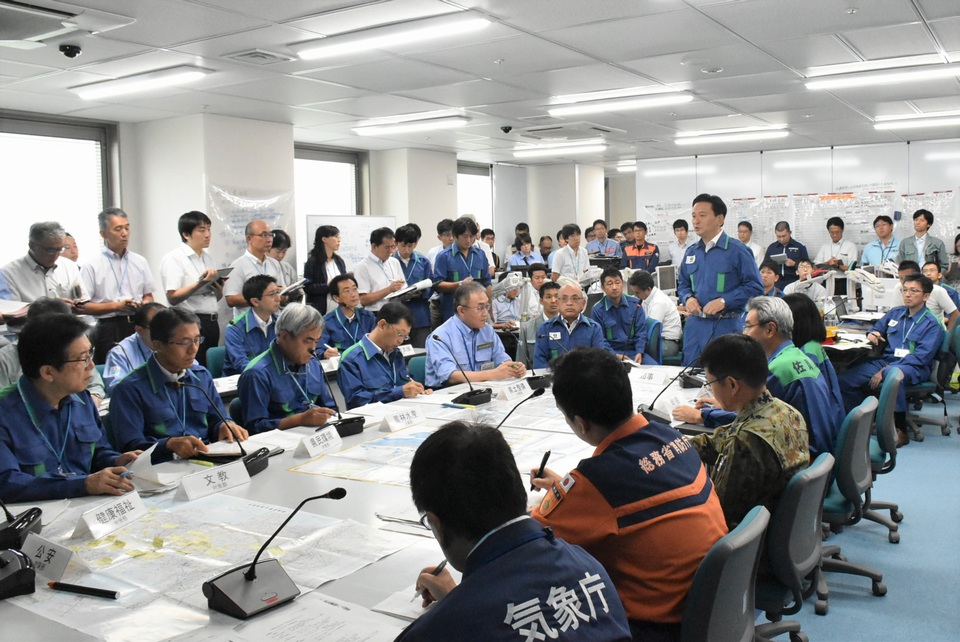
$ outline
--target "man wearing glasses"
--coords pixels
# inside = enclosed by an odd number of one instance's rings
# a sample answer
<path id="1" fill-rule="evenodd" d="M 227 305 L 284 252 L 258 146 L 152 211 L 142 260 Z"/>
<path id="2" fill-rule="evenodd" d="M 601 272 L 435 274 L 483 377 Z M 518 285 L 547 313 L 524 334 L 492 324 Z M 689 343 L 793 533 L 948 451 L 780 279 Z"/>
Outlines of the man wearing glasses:
<path id="1" fill-rule="evenodd" d="M 896 261 L 899 253 L 900 240 L 893 236 L 894 224 L 893 220 L 887 215 L 878 215 L 873 222 L 873 226 L 878 238 L 866 244 L 861 257 L 861 264 L 878 266 L 889 260 Z"/>
<path id="2" fill-rule="evenodd" d="M 426 385 L 431 388 L 462 383 L 466 381 L 457 364 L 462 367 L 471 382 L 477 382 L 524 377 L 526 370 L 523 364 L 511 360 L 492 326 L 488 322 L 490 306 L 487 290 L 479 281 L 468 281 L 459 285 L 452 297 L 456 313 L 441 325 L 426 341 Z"/>
<path id="3" fill-rule="evenodd" d="M 156 444 L 152 459 L 154 463 L 171 459 L 175 454 L 181 458 L 189 458 L 208 450 L 205 442 L 245 440 L 248 432 L 231 421 L 222 421 L 225 411 L 209 372 L 194 361 L 203 339 L 198 318 L 194 313 L 177 308 L 167 308 L 157 312 L 149 325 L 154 353 L 144 364 L 118 383 L 113 392 L 110 408 L 115 442 L 125 449 L 146 449 Z"/>
<path id="4" fill-rule="evenodd" d="M 383 227 L 373 230 L 370 239 L 371 249 L 370 254 L 353 268 L 355 279 L 360 295 L 359 301 L 370 313 L 379 310 L 386 302 L 387 296 L 402 289 L 407 285 L 400 262 L 392 255 L 398 250 L 394 233 L 390 228 Z"/>
<path id="5" fill-rule="evenodd" d="M 0 287 L 0 298 L 30 303 L 40 298 L 47 297 L 58 298 L 66 302 L 74 312 L 76 302 L 88 298 L 80 277 L 80 270 L 75 263 L 61 256 L 65 240 L 65 232 L 59 223 L 53 222 L 32 223 L 29 231 L 28 254 L 9 263 L 2 268 L 2 275 L 6 282 L 6 292 Z"/>
<path id="6" fill-rule="evenodd" d="M 409 338 L 413 323 L 413 313 L 401 303 L 393 301 L 386 304 L 378 311 L 376 326 L 342 354 L 338 374 L 338 381 L 348 409 L 376 402 L 386 403 L 403 398 L 411 398 L 421 394 L 428 394 L 432 392 L 411 378 L 404 357 L 397 348 Z"/>
<path id="7" fill-rule="evenodd" d="M 561 288 L 559 294 L 559 315 L 543 323 L 537 331 L 533 364 L 535 369 L 547 368 L 552 360 L 578 346 L 587 346 L 598 347 L 613 353 L 613 349 L 604 337 L 602 325 L 582 314 L 585 307 L 586 299 L 579 285 L 568 283 Z"/>
<path id="8" fill-rule="evenodd" d="M 906 387 L 928 380 L 934 360 L 944 338 L 945 330 L 941 321 L 934 316 L 926 306 L 926 302 L 933 290 L 933 282 L 926 276 L 912 274 L 904 277 L 902 293 L 904 305 L 893 308 L 874 325 L 866 337 L 872 344 L 884 347 L 881 358 L 863 363 L 847 370 L 839 375 L 840 391 L 847 411 L 859 404 L 865 396 L 879 390 L 892 365 L 903 372 L 904 378 L 896 401 L 894 417 L 898 435 L 898 447 L 909 443 L 906 427 Z"/>
<path id="9" fill-rule="evenodd" d="M 230 274 L 223 289 L 227 305 L 234 308 L 234 317 L 246 312 L 249 308 L 242 294 L 243 284 L 251 277 L 258 274 L 264 274 L 274 277 L 279 285 L 286 286 L 281 265 L 277 260 L 266 255 L 273 244 L 273 233 L 265 220 L 254 220 L 246 225 L 245 232 L 247 243 L 247 250 L 230 265 L 234 269 Z"/>
<path id="10" fill-rule="evenodd" d="M 250 360 L 265 351 L 275 336 L 275 322 L 281 306 L 281 288 L 274 277 L 267 275 L 255 275 L 244 283 L 242 292 L 245 300 L 250 307 L 248 311 L 231 321 L 225 331 L 225 347 L 224 376 L 241 374 Z"/>
<path id="11" fill-rule="evenodd" d="M 120 495 L 133 489 L 132 482 L 120 476 L 127 470 L 123 467 L 135 460 L 139 452 L 118 453 L 107 442 L 97 408 L 86 389 L 94 370 L 91 344 L 86 335 L 89 325 L 68 314 L 53 314 L 31 321 L 20 335 L 18 349 L 23 374 L 14 386 L 7 387 L 0 394 L 0 499 L 6 502 L 21 502 L 78 497 L 85 495 Z"/>

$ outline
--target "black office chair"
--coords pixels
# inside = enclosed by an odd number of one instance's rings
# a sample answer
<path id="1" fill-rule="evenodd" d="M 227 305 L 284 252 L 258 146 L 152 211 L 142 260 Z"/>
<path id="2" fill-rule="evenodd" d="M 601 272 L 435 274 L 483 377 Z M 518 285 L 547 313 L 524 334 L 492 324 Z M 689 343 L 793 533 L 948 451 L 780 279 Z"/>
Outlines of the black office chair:
<path id="1" fill-rule="evenodd" d="M 897 451 L 896 444 L 897 440 L 894 422 L 894 411 L 897 395 L 903 379 L 903 373 L 899 368 L 891 367 L 880 390 L 878 405 L 874 422 L 875 434 L 870 438 L 869 452 L 873 481 L 876 482 L 877 474 L 886 474 L 892 471 L 896 465 Z M 901 540 L 897 525 L 904 518 L 897 504 L 872 499 L 872 489 L 866 490 L 863 518 L 885 526 L 889 529 L 888 539 L 890 543 L 897 543 Z M 879 512 L 887 509 L 891 515 L 889 519 Z"/>
<path id="2" fill-rule="evenodd" d="M 757 578 L 756 595 L 756 608 L 764 611 L 770 622 L 756 627 L 756 637 L 767 639 L 789 632 L 791 641 L 807 640 L 807 636 L 800 632 L 800 622 L 782 620 L 782 616 L 795 614 L 801 610 L 804 599 L 813 593 L 820 582 L 822 541 L 821 516 L 823 501 L 835 460 L 830 453 L 822 453 L 810 467 L 795 474 L 784 490 L 768 527 L 764 560 Z"/>
<path id="3" fill-rule="evenodd" d="M 726 642 L 754 642 L 754 596 L 756 576 L 764 533 L 770 518 L 769 510 L 756 505 L 736 528 L 714 544 L 703 559 L 693 579 L 686 601 L 681 630 L 681 642 L 721 641 Z"/>
<path id="4" fill-rule="evenodd" d="M 863 516 L 864 495 L 872 483 L 872 473 L 868 453 L 870 431 L 878 404 L 875 397 L 868 397 L 848 414 L 841 428 L 834 454 L 836 461 L 834 470 L 835 480 L 824 501 L 822 519 L 834 533 L 842 532 L 843 528 L 858 523 Z M 877 596 L 885 595 L 887 590 L 882 573 L 873 569 L 848 562 L 841 552 L 840 546 L 823 546 L 822 553 L 822 568 L 824 572 L 836 572 L 869 577 L 872 581 L 872 593 Z M 823 612 L 818 608 L 819 615 L 826 613 L 829 590 L 823 577 L 817 592 L 818 599 L 823 601 Z"/>

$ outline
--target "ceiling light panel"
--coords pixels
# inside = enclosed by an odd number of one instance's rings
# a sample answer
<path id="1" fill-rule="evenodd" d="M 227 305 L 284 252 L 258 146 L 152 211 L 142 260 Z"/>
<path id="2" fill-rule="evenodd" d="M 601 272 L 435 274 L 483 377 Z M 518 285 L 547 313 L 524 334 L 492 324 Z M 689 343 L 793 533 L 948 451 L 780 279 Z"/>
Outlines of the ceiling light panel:
<path id="1" fill-rule="evenodd" d="M 207 69 L 185 65 L 125 77 L 97 83 L 70 88 L 69 90 L 85 100 L 96 100 L 123 95 L 145 92 L 161 88 L 186 84 L 197 81 L 213 72 Z"/>

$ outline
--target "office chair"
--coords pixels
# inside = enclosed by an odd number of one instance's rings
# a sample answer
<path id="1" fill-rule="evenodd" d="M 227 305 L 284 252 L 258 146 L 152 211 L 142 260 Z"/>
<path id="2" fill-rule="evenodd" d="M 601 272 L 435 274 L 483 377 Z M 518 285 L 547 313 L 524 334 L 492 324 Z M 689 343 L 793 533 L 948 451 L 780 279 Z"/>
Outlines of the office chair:
<path id="1" fill-rule="evenodd" d="M 926 423 L 940 426 L 943 436 L 949 436 L 951 432 L 951 423 L 947 411 L 945 396 L 945 391 L 949 386 L 956 360 L 950 351 L 951 337 L 954 333 L 960 331 L 960 324 L 956 324 L 952 332 L 946 333 L 931 369 L 930 378 L 926 381 L 907 387 L 906 392 L 907 401 L 914 404 L 914 411 L 922 408 L 924 399 L 931 397 L 943 406 L 943 418 L 924 416 L 914 413 L 907 413 L 906 422 L 915 441 L 923 441 L 924 436 L 919 425 Z"/>
<path id="2" fill-rule="evenodd" d="M 242 409 L 239 397 L 238 397 L 231 400 L 228 406 L 228 413 L 233 421 L 239 425 L 243 425 Z"/>
<path id="3" fill-rule="evenodd" d="M 653 358 L 658 364 L 662 364 L 662 344 L 661 339 L 662 323 L 658 320 L 647 317 L 645 321 L 647 334 L 647 341 L 644 353 Z"/>
<path id="4" fill-rule="evenodd" d="M 897 455 L 896 434 L 893 417 L 897 394 L 903 379 L 903 372 L 894 366 L 885 377 L 879 395 L 878 407 L 874 420 L 875 434 L 870 437 L 869 452 L 873 481 L 876 482 L 877 475 L 889 473 L 895 468 Z M 899 543 L 898 523 L 904 518 L 897 504 L 872 499 L 872 488 L 866 491 L 863 518 L 885 526 L 889 529 L 888 539 L 890 543 Z M 877 511 L 890 510 L 889 520 Z"/>
<path id="5" fill-rule="evenodd" d="M 725 641 L 753 642 L 754 638 L 754 603 L 755 581 L 764 534 L 770 518 L 769 510 L 761 506 L 755 506 L 737 527 L 714 544 L 703 559 L 693 579 L 686 601 L 681 628 L 681 642 Z"/>
<path id="6" fill-rule="evenodd" d="M 225 359 L 226 350 L 225 346 L 216 346 L 208 349 L 206 355 L 207 368 L 210 372 L 213 378 L 219 378 L 223 376 L 223 372 Z"/>
<path id="7" fill-rule="evenodd" d="M 426 357 L 422 355 L 411 358 L 408 364 L 408 369 L 410 374 L 413 379 L 422 385 L 425 385 L 425 373 Z"/>

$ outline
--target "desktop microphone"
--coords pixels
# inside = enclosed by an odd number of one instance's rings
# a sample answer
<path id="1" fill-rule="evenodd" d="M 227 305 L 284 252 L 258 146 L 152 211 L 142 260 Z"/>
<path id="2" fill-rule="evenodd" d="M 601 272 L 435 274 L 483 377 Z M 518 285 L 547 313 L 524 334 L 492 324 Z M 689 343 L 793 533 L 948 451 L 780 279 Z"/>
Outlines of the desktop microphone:
<path id="1" fill-rule="evenodd" d="M 240 455 L 248 472 L 251 477 L 261 472 L 269 465 L 269 449 L 265 447 L 259 449 L 252 454 L 248 454 L 237 436 L 233 435 L 240 450 Z M 232 434 L 232 430 L 229 426 L 231 422 L 223 415 L 218 406 L 203 387 L 198 385 L 180 380 L 167 382 L 167 385 L 174 388 L 182 388 L 186 387 L 199 390 L 208 401 L 218 416 Z M 198 452 L 193 458 L 216 463 L 233 460 L 238 457 L 224 456 L 210 457 Z"/>
<path id="2" fill-rule="evenodd" d="M 6 520 L 0 527 L 0 549 L 21 549 L 29 532 L 41 533 L 41 509 L 36 507 L 31 508 L 21 513 L 16 518 L 11 514 L 4 503 L 0 501 Z"/>
<path id="3" fill-rule="evenodd" d="M 322 495 L 304 499 L 266 541 L 256 555 L 252 563 L 231 569 L 202 584 L 202 592 L 208 600 L 208 608 L 241 619 L 246 619 L 299 597 L 300 591 L 276 559 L 271 558 L 260 562 L 260 557 L 277 535 L 307 502 L 318 499 L 342 499 L 346 494 L 345 489 L 338 487 Z"/>
<path id="4" fill-rule="evenodd" d="M 363 431 L 366 419 L 362 416 L 349 417 L 345 419 L 342 416 L 331 389 L 326 381 L 326 376 L 322 366 L 322 361 L 317 354 L 315 349 L 310 349 L 309 351 L 313 359 L 317 361 L 321 369 L 321 379 L 328 390 L 333 401 L 333 407 L 337 416 L 337 420 L 332 422 L 328 422 L 317 429 L 318 430 L 328 426 L 334 426 L 338 434 L 341 438 L 359 434 Z"/>
<path id="5" fill-rule="evenodd" d="M 533 392 L 518 403 L 511 409 L 496 427 L 497 431 L 501 428 L 504 423 L 517 408 L 524 403 L 534 398 L 542 396 L 545 392 L 545 388 L 538 388 L 540 389 L 533 390 Z"/>
<path id="6" fill-rule="evenodd" d="M 449 345 L 444 342 L 437 334 L 433 334 L 432 338 L 444 346 L 452 357 L 465 380 L 470 390 L 454 398 L 452 402 L 456 404 L 477 406 L 490 402 L 492 397 L 492 390 L 488 388 L 479 389 L 475 389 Z"/>

